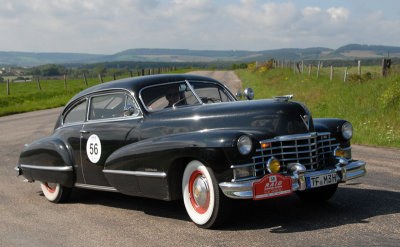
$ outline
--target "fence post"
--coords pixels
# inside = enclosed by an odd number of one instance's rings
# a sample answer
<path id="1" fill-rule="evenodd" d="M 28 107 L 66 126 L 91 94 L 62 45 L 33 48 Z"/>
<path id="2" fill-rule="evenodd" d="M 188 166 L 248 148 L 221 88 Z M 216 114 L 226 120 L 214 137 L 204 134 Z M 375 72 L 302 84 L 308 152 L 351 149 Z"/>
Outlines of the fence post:
<path id="1" fill-rule="evenodd" d="M 390 69 L 391 63 L 391 59 L 383 59 L 382 62 L 382 76 L 386 77 L 388 72 L 388 69 Z"/>
<path id="2" fill-rule="evenodd" d="M 302 69 L 301 67 L 301 73 L 304 74 L 304 60 L 301 61 L 301 65 Z"/>
<path id="3" fill-rule="evenodd" d="M 330 77 L 330 81 L 334 80 L 333 79 L 333 75 L 334 71 L 333 65 L 331 65 L 331 70 Z"/>
<path id="4" fill-rule="evenodd" d="M 116 76 L 114 72 L 113 75 L 113 80 L 116 80 Z"/>
<path id="5" fill-rule="evenodd" d="M 319 79 L 320 67 L 321 67 L 321 63 L 319 60 L 318 64 L 317 73 L 317 79 Z"/>
<path id="6" fill-rule="evenodd" d="M 385 67 L 386 61 L 385 60 L 387 59 L 383 59 L 382 62 L 382 76 L 384 76 L 385 78 L 386 74 L 386 65 Z"/>
<path id="7" fill-rule="evenodd" d="M 7 79 L 7 95 L 10 95 L 10 88 L 9 83 L 9 79 Z"/>
<path id="8" fill-rule="evenodd" d="M 39 77 L 37 77 L 37 82 L 39 90 L 39 91 L 43 90 L 41 88 Z"/>
<path id="9" fill-rule="evenodd" d="M 133 77 L 133 74 L 131 70 L 129 70 L 130 76 L 131 77 Z"/>
<path id="10" fill-rule="evenodd" d="M 309 64 L 309 76 L 311 76 L 312 70 L 312 64 Z"/>
<path id="11" fill-rule="evenodd" d="M 67 87 L 66 74 L 64 74 L 64 89 L 68 88 Z"/>
<path id="12" fill-rule="evenodd" d="M 361 78 L 361 60 L 358 60 L 358 74 Z"/>
<path id="13" fill-rule="evenodd" d="M 101 74 L 98 74 L 99 79 L 100 83 L 103 83 L 103 79 Z"/>
<path id="14" fill-rule="evenodd" d="M 296 64 L 296 68 L 299 75 L 300 73 L 300 64 L 298 61 Z"/>
<path id="15" fill-rule="evenodd" d="M 348 81 L 347 80 L 348 68 L 349 67 L 346 67 L 344 77 L 344 82 Z"/>
<path id="16" fill-rule="evenodd" d="M 87 88 L 88 86 L 88 84 L 85 72 L 83 72 L 84 81 L 86 86 Z"/>

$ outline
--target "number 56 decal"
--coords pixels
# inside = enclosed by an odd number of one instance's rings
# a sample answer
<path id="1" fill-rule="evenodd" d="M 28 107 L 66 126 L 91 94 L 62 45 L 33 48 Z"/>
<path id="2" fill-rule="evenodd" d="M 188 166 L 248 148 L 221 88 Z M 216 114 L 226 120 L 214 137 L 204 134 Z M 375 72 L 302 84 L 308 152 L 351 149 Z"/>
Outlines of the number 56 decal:
<path id="1" fill-rule="evenodd" d="M 98 136 L 94 134 L 92 134 L 88 139 L 87 143 L 86 148 L 87 155 L 89 159 L 92 163 L 96 163 L 100 160 L 101 154 L 101 145 L 100 140 Z"/>

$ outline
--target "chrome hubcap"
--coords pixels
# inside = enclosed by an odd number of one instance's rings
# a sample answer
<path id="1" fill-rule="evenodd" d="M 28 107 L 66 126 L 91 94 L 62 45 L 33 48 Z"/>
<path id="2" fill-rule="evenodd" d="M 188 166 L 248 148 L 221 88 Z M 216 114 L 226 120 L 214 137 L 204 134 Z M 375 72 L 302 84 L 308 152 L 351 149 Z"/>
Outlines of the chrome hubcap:
<path id="1" fill-rule="evenodd" d="M 195 201 L 197 205 L 202 206 L 209 202 L 208 201 L 209 189 L 206 178 L 203 176 L 198 176 L 195 180 L 193 184 L 193 196 Z"/>

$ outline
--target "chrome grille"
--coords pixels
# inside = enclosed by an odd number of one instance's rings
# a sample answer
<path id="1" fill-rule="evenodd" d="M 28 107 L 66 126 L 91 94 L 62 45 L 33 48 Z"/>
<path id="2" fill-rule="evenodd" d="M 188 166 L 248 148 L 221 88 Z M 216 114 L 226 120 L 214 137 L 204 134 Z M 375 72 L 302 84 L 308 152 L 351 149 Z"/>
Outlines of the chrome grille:
<path id="1" fill-rule="evenodd" d="M 248 178 L 233 179 L 237 181 L 242 180 L 246 180 L 263 177 L 264 175 L 268 174 L 267 164 L 269 159 L 273 157 L 279 160 L 281 164 L 281 169 L 280 173 L 286 173 L 287 171 L 288 164 L 293 163 L 300 163 L 306 167 L 307 171 L 313 171 L 328 164 L 329 161 L 333 154 L 334 149 L 339 146 L 335 138 L 331 138 L 329 131 L 320 133 L 314 132 L 312 133 L 276 137 L 271 139 L 260 141 L 260 147 L 252 158 L 253 159 L 253 163 L 236 166 L 232 166 L 231 168 L 247 166 L 253 166 L 253 176 Z"/>

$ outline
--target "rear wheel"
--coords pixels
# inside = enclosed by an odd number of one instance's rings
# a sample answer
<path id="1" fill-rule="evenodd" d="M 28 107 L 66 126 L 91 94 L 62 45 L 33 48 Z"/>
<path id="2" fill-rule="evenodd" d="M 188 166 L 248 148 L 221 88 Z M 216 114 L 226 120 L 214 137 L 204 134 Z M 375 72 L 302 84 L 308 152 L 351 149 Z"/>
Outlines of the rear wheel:
<path id="1" fill-rule="evenodd" d="M 298 197 L 302 200 L 306 202 L 321 202 L 329 200 L 335 193 L 338 187 L 338 184 L 334 184 L 326 186 L 325 186 L 307 190 L 303 191 L 297 191 L 296 193 Z"/>
<path id="2" fill-rule="evenodd" d="M 69 197 L 72 188 L 68 188 L 61 185 L 57 183 L 40 182 L 42 191 L 47 200 L 54 203 L 59 203 L 67 201 Z"/>
<path id="3" fill-rule="evenodd" d="M 195 160 L 189 163 L 185 168 L 182 180 L 182 189 L 184 205 L 189 216 L 196 225 L 202 228 L 210 228 L 222 223 L 224 216 L 228 213 L 228 209 L 223 207 L 226 199 L 219 188 L 215 177 L 211 169 L 207 167 L 199 161 Z"/>

